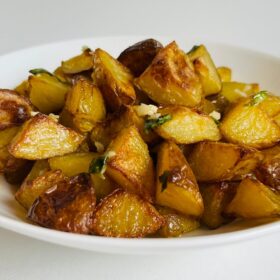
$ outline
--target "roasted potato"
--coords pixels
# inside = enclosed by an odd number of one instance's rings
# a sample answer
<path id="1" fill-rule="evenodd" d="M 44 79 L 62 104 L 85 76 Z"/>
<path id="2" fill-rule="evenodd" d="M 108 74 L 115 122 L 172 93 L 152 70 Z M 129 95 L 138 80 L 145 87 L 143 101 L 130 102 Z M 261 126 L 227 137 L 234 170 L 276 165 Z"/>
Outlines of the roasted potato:
<path id="1" fill-rule="evenodd" d="M 70 129 L 63 126 L 51 117 L 42 114 L 38 114 L 26 122 L 11 142 L 8 149 L 11 154 L 15 157 L 33 160 L 43 159 L 66 154 L 76 151 L 77 149 L 84 139 L 84 136 L 81 135 Z"/>
<path id="2" fill-rule="evenodd" d="M 157 161 L 156 196 L 156 203 L 160 205 L 169 207 L 176 210 L 185 215 L 189 215 L 197 217 L 201 216 L 203 212 L 203 203 L 195 177 L 188 163 L 179 147 L 172 142 L 163 142 L 159 148 Z"/>
<path id="3" fill-rule="evenodd" d="M 64 109 L 69 113 L 71 119 L 70 122 L 74 125 L 71 127 L 83 133 L 90 132 L 97 122 L 101 121 L 105 118 L 106 114 L 106 110 L 104 101 L 101 93 L 97 87 L 91 82 L 83 78 L 78 78 L 73 87 L 69 92 L 67 96 L 65 105 Z M 60 116 L 60 122 L 64 125 L 63 117 L 63 113 L 61 118 Z M 65 120 L 65 125 L 69 124 L 69 122 Z"/>
<path id="4" fill-rule="evenodd" d="M 220 79 L 222 83 L 226 82 L 230 82 L 231 80 L 232 72 L 230 68 L 228 67 L 220 66 L 222 67 L 217 67 L 217 71 L 220 77 Z"/>
<path id="5" fill-rule="evenodd" d="M 219 227 L 223 224 L 230 222 L 232 219 L 223 215 L 224 210 L 233 198 L 235 194 L 236 188 L 236 183 L 225 182 L 216 183 L 202 186 L 200 189 L 203 200 L 204 206 L 204 210 L 202 218 L 202 222 L 210 229 L 215 229 Z"/>
<path id="6" fill-rule="evenodd" d="M 18 190 L 15 195 L 16 200 L 26 209 L 28 210 L 31 206 L 37 197 L 50 188 L 58 184 L 62 181 L 66 181 L 66 178 L 59 169 L 54 171 L 47 171 L 41 175 L 35 178 L 30 180 L 28 177 L 26 179 Z"/>
<path id="7" fill-rule="evenodd" d="M 24 80 L 24 81 L 19 84 L 19 85 L 14 88 L 14 91 L 18 93 L 19 95 L 27 97 L 29 96 L 29 84 L 28 80 Z"/>
<path id="8" fill-rule="evenodd" d="M 103 200 L 101 202 L 96 209 L 93 221 L 93 232 L 99 235 L 111 237 L 130 237 L 128 238 L 143 237 L 154 233 L 165 223 L 164 219 L 151 204 L 136 195 L 119 189 L 114 192 Z"/>
<path id="9" fill-rule="evenodd" d="M 245 175 L 253 172 L 261 161 L 263 156 L 260 152 L 253 148 L 242 147 L 234 144 L 218 142 L 207 142 L 209 141 L 196 144 L 188 158 L 189 163 L 198 181 L 203 182 L 215 182 L 229 180 L 240 180 Z"/>
<path id="10" fill-rule="evenodd" d="M 44 227 L 56 229 L 62 231 L 84 234 L 88 234 L 91 230 L 93 219 L 93 215 L 95 207 L 96 201 L 94 190 L 91 184 L 90 177 L 86 174 L 82 174 L 63 181 L 56 184 L 38 197 L 31 207 L 28 213 L 28 218 L 32 221 Z"/>
<path id="11" fill-rule="evenodd" d="M 69 84 L 61 82 L 58 78 L 53 75 L 44 72 L 44 73 L 34 75 L 30 76 L 28 80 L 29 84 L 29 96 L 32 104 L 41 112 L 46 114 L 59 112 L 64 106 L 65 100 L 66 95 L 70 88 Z"/>
<path id="12" fill-rule="evenodd" d="M 202 96 L 202 87 L 198 77 L 195 73 L 193 66 L 187 55 L 181 50 L 180 50 L 175 41 L 160 50 L 150 65 L 142 74 L 142 75 L 135 80 L 135 85 L 145 92 L 152 100 L 159 104 L 163 104 L 167 105 L 171 104 L 188 106 L 190 107 L 194 107 L 200 104 Z"/>
<path id="13" fill-rule="evenodd" d="M 190 232 L 198 228 L 199 228 L 200 224 L 198 220 L 194 218 L 189 216 L 185 216 L 177 212 L 170 208 L 166 207 L 162 207 L 158 206 L 157 208 L 158 212 L 162 215 L 165 220 L 165 224 L 162 226 L 158 232 L 159 236 L 164 237 L 177 237 L 189 232 Z"/>
<path id="14" fill-rule="evenodd" d="M 126 49 L 119 55 L 118 60 L 119 61 L 129 69 L 133 74 L 136 77 L 140 76 L 148 66 L 149 66 L 153 59 L 159 51 L 159 50 L 163 48 L 162 44 L 159 42 L 153 39 L 148 39 L 141 41 L 131 46 Z"/>
<path id="15" fill-rule="evenodd" d="M 201 46 L 194 46 L 192 50 L 188 53 L 188 55 L 190 59 L 193 63 L 195 70 L 199 77 L 201 82 L 204 94 L 206 96 L 217 93 L 220 91 L 222 86 L 220 77 L 218 73 L 215 65 L 209 53 L 204 45 L 199 45 Z"/>
<path id="16" fill-rule="evenodd" d="M 94 70 L 92 76 L 93 80 L 101 90 L 107 104 L 111 109 L 113 111 L 117 110 L 123 105 L 128 105 L 133 104 L 136 98 L 134 88 L 132 83 L 133 77 L 128 68 L 127 68 L 103 50 L 97 49 L 94 53 L 93 58 L 94 66 Z"/>
<path id="17" fill-rule="evenodd" d="M 225 139 L 230 142 L 239 144 L 246 145 L 257 148 L 264 148 L 272 146 L 280 140 L 280 127 L 269 117 L 269 113 L 267 110 L 260 106 L 264 99 L 266 99 L 267 94 L 264 92 L 260 92 L 253 96 L 246 99 L 242 100 L 230 109 L 221 122 L 220 129 Z"/>
<path id="18" fill-rule="evenodd" d="M 0 89 L 0 130 L 6 129 L 6 128 L 14 126 L 18 126 L 20 125 L 30 118 L 32 109 L 29 101 L 26 97 L 18 95 L 15 91 L 3 89 Z"/>
<path id="19" fill-rule="evenodd" d="M 86 48 L 82 53 L 82 54 L 75 56 L 65 61 L 62 61 L 61 66 L 61 70 L 66 74 L 75 74 L 92 69 L 93 65 L 92 52 L 89 48 Z"/>
<path id="20" fill-rule="evenodd" d="M 207 115 L 201 114 L 193 110 L 186 107 L 180 106 L 167 106 L 158 110 L 161 116 L 170 116 L 169 120 L 158 126 L 154 129 L 162 138 L 166 139 L 171 140 L 179 144 L 188 144 L 195 143 L 200 141 L 207 140 L 218 141 L 221 137 L 218 127 L 213 118 Z"/>
<path id="21" fill-rule="evenodd" d="M 280 127 L 280 114 L 279 114 L 275 116 L 274 117 L 273 119 L 276 124 Z"/>
<path id="22" fill-rule="evenodd" d="M 105 174 L 107 175 L 121 187 L 128 191 L 136 193 L 151 202 L 155 192 L 154 179 L 154 169 L 152 160 L 149 154 L 148 147 L 141 137 L 138 131 L 134 126 L 130 126 L 130 127 L 122 129 L 116 137 L 110 144 L 107 149 L 107 155 L 109 152 L 113 154 L 107 161 Z"/>
<path id="23" fill-rule="evenodd" d="M 280 214 L 280 196 L 278 193 L 274 192 L 267 186 L 263 184 L 258 180 L 249 178 L 245 178 L 239 185 L 236 190 L 236 194 L 233 199 L 228 205 L 225 210 L 225 213 L 239 217 L 246 218 L 258 218 L 271 217 Z"/>
<path id="24" fill-rule="evenodd" d="M 231 106 L 231 104 L 223 95 L 219 94 L 214 94 L 216 95 L 212 95 L 208 96 L 206 100 L 211 102 L 214 107 L 214 110 L 211 112 L 215 111 L 220 113 L 222 117 L 228 111 Z M 207 114 L 212 113 L 208 111 L 211 110 L 205 111 L 205 104 L 202 103 L 198 109 L 202 108 L 201 111 Z M 211 109 L 211 105 L 207 105 L 209 109 L 210 107 Z"/>

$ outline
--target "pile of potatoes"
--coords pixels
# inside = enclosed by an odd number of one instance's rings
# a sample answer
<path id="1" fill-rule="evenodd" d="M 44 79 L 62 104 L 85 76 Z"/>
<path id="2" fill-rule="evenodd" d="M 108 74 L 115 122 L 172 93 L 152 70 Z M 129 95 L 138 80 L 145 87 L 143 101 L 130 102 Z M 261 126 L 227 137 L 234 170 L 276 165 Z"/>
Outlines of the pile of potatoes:
<path id="1" fill-rule="evenodd" d="M 78 55 L 64 62 L 52 73 L 42 69 L 33 69 L 30 76 L 13 90 L 0 89 L 0 171 L 9 183 L 19 186 L 14 198 L 26 209 L 28 219 L 41 226 L 63 231 L 112 237 L 142 237 L 147 236 L 176 237 L 196 229 L 202 224 L 214 229 L 237 218 L 260 218 L 280 215 L 280 98 L 266 91 L 260 91 L 258 84 L 247 84 L 231 80 L 231 69 L 227 67 L 216 67 L 205 45 L 195 46 L 186 54 L 174 41 L 165 46 L 153 39 L 147 39 L 125 49 L 117 59 L 101 49 L 92 50 L 87 47 Z"/>

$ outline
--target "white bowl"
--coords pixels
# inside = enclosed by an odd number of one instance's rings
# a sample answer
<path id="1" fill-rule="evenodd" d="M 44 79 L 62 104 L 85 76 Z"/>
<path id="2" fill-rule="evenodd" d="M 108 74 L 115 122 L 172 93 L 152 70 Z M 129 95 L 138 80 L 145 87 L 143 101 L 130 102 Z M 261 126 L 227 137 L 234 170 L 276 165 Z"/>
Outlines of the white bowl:
<path id="1" fill-rule="evenodd" d="M 71 247 L 101 252 L 114 253 L 144 254 L 182 251 L 192 248 L 198 248 L 217 245 L 244 240 L 275 232 L 280 230 L 280 222 L 276 219 L 255 220 L 231 223 L 216 230 L 200 229 L 182 237 L 169 239 L 159 238 L 131 239 L 119 238 L 110 238 L 66 233 L 44 228 L 30 224 L 25 218 L 26 213 L 14 199 L 15 188 L 6 183 L 0 176 L 0 226 L 9 230 L 38 239 Z M 124 49 L 130 45 L 145 38 L 141 37 L 110 37 L 106 38 L 84 39 L 57 43 L 26 49 L 8 54 L 0 57 L 0 88 L 12 88 L 28 76 L 28 70 L 35 68 L 45 68 L 53 71 L 60 63 L 62 59 L 66 59 L 80 52 L 82 46 L 87 45 L 93 49 L 99 47 L 116 56 Z M 233 76 L 234 80 L 260 83 L 261 88 L 280 94 L 280 59 L 269 55 L 237 47 L 203 41 L 212 55 L 217 65 L 230 66 L 233 70 Z M 189 41 L 187 45 L 185 38 L 157 38 L 164 44 L 175 39 L 182 48 L 187 51 L 195 44 L 202 43 L 196 40 Z"/>

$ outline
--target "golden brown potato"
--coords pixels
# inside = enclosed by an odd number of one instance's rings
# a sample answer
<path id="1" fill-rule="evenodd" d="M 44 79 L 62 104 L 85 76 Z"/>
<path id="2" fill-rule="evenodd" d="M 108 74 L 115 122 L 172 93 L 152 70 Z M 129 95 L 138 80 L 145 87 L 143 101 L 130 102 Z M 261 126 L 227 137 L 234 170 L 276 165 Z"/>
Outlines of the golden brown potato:
<path id="1" fill-rule="evenodd" d="M 165 224 L 161 227 L 158 233 L 161 237 L 177 237 L 189 232 L 190 232 L 200 227 L 199 221 L 193 217 L 185 216 L 177 212 L 172 209 L 165 207 L 159 207 L 161 206 L 157 207 L 158 212 L 162 215 L 165 220 Z"/>
<path id="2" fill-rule="evenodd" d="M 237 82 L 223 82 L 222 85 L 222 89 L 220 93 L 223 96 L 230 102 L 236 102 L 241 99 L 246 98 L 250 95 L 255 93 L 259 92 L 259 85 L 257 84 L 249 84 Z"/>
<path id="3" fill-rule="evenodd" d="M 154 178 L 154 169 L 152 160 L 149 154 L 148 147 L 141 137 L 138 131 L 134 126 L 122 129 L 115 139 L 110 144 L 107 149 L 107 154 L 110 152 L 112 156 L 108 158 L 105 173 L 107 175 L 121 187 L 128 191 L 138 194 L 149 201 L 151 201 L 155 193 Z"/>
<path id="4" fill-rule="evenodd" d="M 33 179 L 26 178 L 26 179 L 18 190 L 15 195 L 16 200 L 26 209 L 28 210 L 31 206 L 37 197 L 50 188 L 58 184 L 62 181 L 66 181 L 66 178 L 59 169 L 55 171 L 48 171 L 37 177 Z"/>
<path id="5" fill-rule="evenodd" d="M 228 67 L 220 66 L 222 67 L 217 67 L 217 71 L 220 77 L 222 83 L 226 82 L 230 82 L 231 80 L 232 72 L 230 68 Z"/>
<path id="6" fill-rule="evenodd" d="M 242 147 L 234 144 L 218 142 L 201 142 L 196 144 L 188 158 L 189 163 L 198 181 L 203 182 L 213 182 L 229 180 L 239 180 L 243 176 L 252 172 L 262 160 L 262 153 L 252 148 Z"/>
<path id="7" fill-rule="evenodd" d="M 169 207 L 176 210 L 185 215 L 189 215 L 197 217 L 201 216 L 203 212 L 203 203 L 195 177 L 189 165 L 182 152 L 177 145 L 172 142 L 163 142 L 159 148 L 157 163 L 157 173 L 156 184 L 157 188 L 156 195 L 156 203 L 160 205 Z"/>
<path id="8" fill-rule="evenodd" d="M 195 143 L 200 141 L 207 140 L 218 141 L 221 137 L 218 127 L 213 118 L 207 115 L 201 114 L 193 110 L 186 107 L 180 106 L 169 106 L 161 108 L 158 112 L 163 116 L 170 116 L 170 120 L 156 127 L 155 130 L 162 138 L 166 139 L 171 140 L 179 144 L 186 144 Z"/>
<path id="9" fill-rule="evenodd" d="M 126 49 L 119 55 L 118 60 L 119 61 L 129 69 L 133 74 L 136 77 L 140 76 L 148 66 L 149 66 L 153 59 L 159 51 L 159 50 L 163 48 L 162 44 L 159 42 L 153 39 L 148 39 L 141 41 L 131 46 Z"/>
<path id="10" fill-rule="evenodd" d="M 136 98 L 134 88 L 132 83 L 133 77 L 129 70 L 123 65 L 118 61 L 116 60 L 106 52 L 100 49 L 96 49 L 93 56 L 94 66 L 94 70 L 92 76 L 93 80 L 101 90 L 107 104 L 113 112 L 118 109 L 123 105 L 128 105 L 133 104 Z"/>
<path id="11" fill-rule="evenodd" d="M 76 80 L 74 85 L 70 92 L 67 95 L 64 109 L 69 113 L 73 127 L 74 128 L 83 133 L 91 131 L 97 122 L 101 121 L 105 118 L 106 114 L 106 110 L 104 101 L 101 93 L 97 87 L 91 82 L 83 78 L 80 78 Z M 59 119 L 61 123 L 64 124 L 63 117 Z M 67 120 L 65 124 L 69 123 Z"/>
<path id="12" fill-rule="evenodd" d="M 26 178 L 26 181 L 30 181 L 30 182 L 50 170 L 50 168 L 49 164 L 47 160 L 39 160 L 35 162 L 30 172 Z"/>
<path id="13" fill-rule="evenodd" d="M 276 124 L 280 127 L 280 114 L 279 114 L 275 116 L 274 117 L 273 119 Z"/>
<path id="14" fill-rule="evenodd" d="M 204 206 L 204 212 L 202 217 L 202 221 L 205 225 L 211 229 L 219 228 L 221 225 L 231 221 L 231 219 L 223 215 L 223 211 L 233 198 L 236 190 L 236 184 L 231 183 L 227 182 L 218 183 L 207 185 L 205 185 L 200 188 L 203 200 Z"/>
<path id="15" fill-rule="evenodd" d="M 6 128 L 14 126 L 18 126 L 20 125 L 30 118 L 32 109 L 29 101 L 26 97 L 18 95 L 15 91 L 3 89 L 0 89 L 0 130 L 6 129 Z"/>
<path id="16" fill-rule="evenodd" d="M 199 45 L 201 46 L 195 46 L 188 54 L 188 55 L 190 59 L 193 63 L 195 70 L 199 77 L 201 82 L 204 94 L 206 96 L 217 93 L 220 91 L 222 86 L 220 77 L 218 73 L 215 65 L 209 53 L 204 45 Z"/>
<path id="17" fill-rule="evenodd" d="M 92 69 L 93 66 L 93 62 L 91 50 L 88 48 L 86 48 L 82 53 L 82 54 L 75 56 L 65 61 L 62 61 L 61 66 L 62 71 L 66 74 L 75 74 Z"/>
<path id="18" fill-rule="evenodd" d="M 18 158 L 22 158 L 26 159 L 33 160 L 43 159 L 66 154 L 76 151 L 77 149 L 84 139 L 84 136 L 81 135 L 72 130 L 61 125 L 55 120 L 52 117 L 41 114 L 38 114 L 25 123 L 21 129 L 11 142 L 9 146 L 9 151 L 14 157 Z"/>
<path id="19" fill-rule="evenodd" d="M 39 109 L 40 112 L 47 114 L 51 113 L 55 113 L 61 110 L 64 106 L 65 100 L 66 95 L 70 88 L 70 86 L 66 83 L 61 82 L 58 78 L 50 74 L 44 72 L 44 73 L 34 75 L 29 77 L 28 81 L 30 88 L 30 99 L 32 104 Z"/>
<path id="20" fill-rule="evenodd" d="M 225 210 L 226 213 L 232 215 L 245 218 L 258 218 L 271 217 L 280 214 L 280 195 L 274 192 L 268 187 L 257 180 L 249 178 L 245 178 L 239 185 L 237 188 L 236 194 L 233 199 L 228 205 Z"/>
<path id="21" fill-rule="evenodd" d="M 258 105 L 258 107 L 266 113 L 269 117 L 273 117 L 277 116 L 280 112 L 280 97 L 271 95 L 267 93 L 266 93 L 265 97 Z"/>
<path id="22" fill-rule="evenodd" d="M 187 55 L 177 46 L 176 42 L 172 42 L 164 48 L 160 50 L 150 65 L 135 82 L 136 86 L 145 92 L 154 101 L 158 103 L 167 105 L 172 104 L 193 107 L 197 106 L 201 102 L 202 94 L 202 88 L 198 76 L 195 74 L 193 66 Z"/>
<path id="23" fill-rule="evenodd" d="M 99 235 L 111 237 L 125 237 L 129 238 L 142 237 L 155 233 L 164 223 L 164 219 L 151 204 L 134 194 L 126 192 L 122 190 L 116 190 L 115 192 L 103 199 L 96 209 L 93 222 L 93 232 Z"/>
<path id="24" fill-rule="evenodd" d="M 28 218 L 32 221 L 44 227 L 52 228 L 57 230 L 83 234 L 88 234 L 91 230 L 96 200 L 94 192 L 94 189 L 91 184 L 90 177 L 86 174 L 80 174 L 80 175 L 70 178 L 70 180 L 65 180 L 53 185 L 54 186 L 40 195 L 35 201 L 29 211 Z"/>
<path id="25" fill-rule="evenodd" d="M 212 95 L 208 96 L 206 100 L 210 101 L 214 106 L 215 108 L 213 111 L 219 112 L 221 115 L 222 117 L 228 111 L 231 105 L 231 104 L 223 95 L 219 94 L 214 94 L 216 95 Z M 202 103 L 202 112 L 204 112 L 203 108 L 206 106 Z M 210 111 L 206 111 L 207 114 L 208 113 Z M 209 107 L 211 108 L 212 107 L 208 106 Z"/>
<path id="26" fill-rule="evenodd" d="M 239 144 L 246 145 L 257 148 L 264 148 L 272 146 L 280 140 L 280 127 L 268 116 L 267 109 L 265 110 L 260 106 L 262 102 L 266 99 L 267 94 L 264 92 L 259 92 L 259 93 L 249 98 L 242 100 L 230 109 L 221 122 L 220 129 L 225 139 L 230 142 Z"/>
<path id="27" fill-rule="evenodd" d="M 24 80 L 24 81 L 19 84 L 19 85 L 15 87 L 14 91 L 16 91 L 19 95 L 27 97 L 29 96 L 29 84 L 28 80 Z"/>

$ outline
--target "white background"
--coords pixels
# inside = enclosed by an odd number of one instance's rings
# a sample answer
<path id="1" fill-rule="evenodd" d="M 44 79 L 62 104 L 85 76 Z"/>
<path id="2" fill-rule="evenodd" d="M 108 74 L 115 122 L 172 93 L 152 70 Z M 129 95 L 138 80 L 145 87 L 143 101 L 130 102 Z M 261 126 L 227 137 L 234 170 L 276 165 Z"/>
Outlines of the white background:
<path id="1" fill-rule="evenodd" d="M 226 42 L 251 48 L 270 53 L 280 57 L 280 4 L 277 0 L 231 1 L 222 0 L 208 1 L 195 0 L 189 1 L 178 1 L 126 0 L 110 1 L 106 0 L 76 1 L 67 0 L 59 1 L 53 1 L 49 0 L 41 1 L 0 0 L 0 54 L 26 47 L 40 44 L 68 39 L 99 36 L 122 35 L 168 35 L 184 35 L 187 41 L 188 35 L 208 38 L 214 41 Z M 120 279 L 124 280 L 129 279 L 210 279 L 280 279 L 280 235 L 276 234 L 243 243 L 208 249 L 177 255 L 149 256 L 125 256 L 98 254 L 66 248 L 37 241 L 0 229 L 0 279 L 26 279 L 30 280 L 37 279 Z"/>

